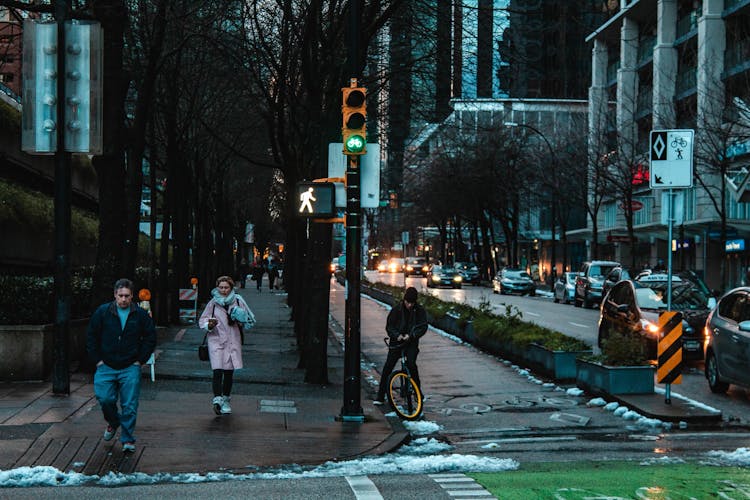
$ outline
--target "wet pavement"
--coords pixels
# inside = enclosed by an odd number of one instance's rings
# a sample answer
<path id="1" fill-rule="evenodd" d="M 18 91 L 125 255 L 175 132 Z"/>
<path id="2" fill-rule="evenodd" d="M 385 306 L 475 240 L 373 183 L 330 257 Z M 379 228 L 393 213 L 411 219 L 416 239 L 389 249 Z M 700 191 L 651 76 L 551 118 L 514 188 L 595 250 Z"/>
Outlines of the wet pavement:
<path id="1" fill-rule="evenodd" d="M 240 473 L 293 464 L 310 465 L 380 454 L 396 449 L 409 436 L 387 407 L 374 407 L 371 402 L 386 354 L 383 338 L 387 307 L 363 295 L 361 304 L 362 398 L 365 423 L 337 421 L 343 401 L 343 360 L 344 288 L 331 282 L 331 332 L 328 349 L 329 385 L 304 384 L 304 373 L 297 366 L 295 339 L 284 294 L 241 290 L 256 315 L 258 326 L 247 333 L 243 353 L 246 368 L 236 372 L 231 416 L 216 416 L 211 409 L 210 366 L 198 360 L 196 350 L 204 335 L 195 326 L 161 329 L 154 383 L 149 380 L 149 367 L 144 367 L 136 453 L 124 455 L 116 439 L 106 444 L 100 437 L 105 425 L 92 391 L 90 374 L 74 374 L 69 398 L 50 395 L 50 383 L 0 383 L 0 471 L 23 466 L 52 465 L 61 470 L 101 475 L 109 471 L 149 473 L 227 471 Z M 527 460 L 557 460 L 646 457 L 669 451 L 696 455 L 707 449 L 733 449 L 750 437 L 746 428 L 718 428 L 693 419 L 679 400 L 665 410 L 662 395 L 621 398 L 619 403 L 641 417 L 658 418 L 668 411 L 676 424 L 668 429 L 660 422 L 644 423 L 636 417 L 628 418 L 591 403 L 595 398 L 573 387 L 541 379 L 519 367 L 443 335 L 431 328 L 420 344 L 419 366 L 427 399 L 423 418 L 440 426 L 436 438 L 454 445 L 450 453 L 478 454 Z"/>

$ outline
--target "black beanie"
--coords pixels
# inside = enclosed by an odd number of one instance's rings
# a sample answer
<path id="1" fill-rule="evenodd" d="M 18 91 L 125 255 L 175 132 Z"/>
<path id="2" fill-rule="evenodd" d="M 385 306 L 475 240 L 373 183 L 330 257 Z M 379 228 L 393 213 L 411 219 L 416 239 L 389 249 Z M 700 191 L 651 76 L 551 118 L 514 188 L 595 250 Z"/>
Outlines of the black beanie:
<path id="1" fill-rule="evenodd" d="M 410 287 L 406 289 L 404 296 L 404 300 L 408 302 L 414 303 L 417 301 L 418 293 L 415 287 Z"/>

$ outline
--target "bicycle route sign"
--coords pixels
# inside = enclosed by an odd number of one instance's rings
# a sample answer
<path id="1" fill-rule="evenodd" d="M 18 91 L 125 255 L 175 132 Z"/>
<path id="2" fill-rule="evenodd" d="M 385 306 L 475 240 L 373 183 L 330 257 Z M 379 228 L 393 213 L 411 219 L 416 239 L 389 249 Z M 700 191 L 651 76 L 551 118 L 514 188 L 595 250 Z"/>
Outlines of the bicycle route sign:
<path id="1" fill-rule="evenodd" d="M 694 129 L 675 129 L 673 130 L 651 130 L 650 135 L 649 147 L 650 167 L 650 189 L 667 188 L 688 188 L 693 186 L 693 159 Z"/>

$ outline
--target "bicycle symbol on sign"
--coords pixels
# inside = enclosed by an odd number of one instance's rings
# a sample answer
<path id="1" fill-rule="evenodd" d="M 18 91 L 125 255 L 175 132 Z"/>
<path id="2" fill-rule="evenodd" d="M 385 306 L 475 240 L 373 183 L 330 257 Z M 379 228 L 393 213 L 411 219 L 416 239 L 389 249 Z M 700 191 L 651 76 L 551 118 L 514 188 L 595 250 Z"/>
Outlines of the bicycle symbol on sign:
<path id="1" fill-rule="evenodd" d="M 679 136 L 675 136 L 671 142 L 671 146 L 672 148 L 683 147 L 683 148 L 687 146 L 687 142 L 684 137 Z"/>
<path id="2" fill-rule="evenodd" d="M 672 141 L 670 145 L 674 150 L 677 156 L 676 159 L 681 160 L 683 159 L 682 153 L 684 148 L 687 146 L 687 142 L 684 137 L 679 136 L 675 136 Z"/>

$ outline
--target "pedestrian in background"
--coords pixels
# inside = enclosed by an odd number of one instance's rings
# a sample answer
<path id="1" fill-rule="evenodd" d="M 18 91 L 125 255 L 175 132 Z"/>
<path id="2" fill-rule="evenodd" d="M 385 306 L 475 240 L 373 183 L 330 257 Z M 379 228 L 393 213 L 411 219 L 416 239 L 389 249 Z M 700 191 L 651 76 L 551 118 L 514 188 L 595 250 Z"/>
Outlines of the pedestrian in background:
<path id="1" fill-rule="evenodd" d="M 262 279 L 265 271 L 263 264 L 262 259 L 258 258 L 255 262 L 252 271 L 252 278 L 256 283 L 257 292 L 261 292 Z"/>
<path id="2" fill-rule="evenodd" d="M 93 314 L 89 323 L 87 333 L 87 351 L 90 358 L 96 365 L 96 371 L 94 377 L 94 393 L 100 405 L 107 424 L 103 437 L 104 441 L 110 441 L 115 435 L 118 428 L 122 427 L 121 438 L 123 452 L 134 452 L 136 439 L 134 433 L 136 422 L 140 391 L 141 365 L 146 363 L 154 350 L 156 343 L 156 335 L 153 321 L 147 312 L 133 303 L 133 283 L 127 279 L 119 279 L 114 286 L 114 301 L 99 306 Z M 119 397 L 121 411 L 118 412 L 117 403 Z"/>
<path id="3" fill-rule="evenodd" d="M 273 291 L 275 287 L 275 282 L 278 276 L 278 263 L 276 259 L 273 255 L 269 255 L 268 260 L 268 269 L 267 269 L 269 280 L 269 290 Z"/>
<path id="4" fill-rule="evenodd" d="M 254 325 L 255 321 L 254 315 L 245 301 L 234 289 L 235 284 L 230 276 L 220 276 L 216 281 L 216 287 L 211 291 L 212 298 L 207 304 L 199 320 L 199 327 L 207 330 L 207 342 L 213 377 L 212 385 L 213 393 L 212 405 L 215 413 L 219 415 L 233 413 L 230 404 L 234 370 L 243 368 L 242 351 L 242 329 L 249 329 Z"/>
<path id="5" fill-rule="evenodd" d="M 240 264 L 238 268 L 238 280 L 240 283 L 240 287 L 244 289 L 246 285 L 247 274 L 248 275 L 250 271 L 250 267 L 245 259 L 242 259 Z"/>

